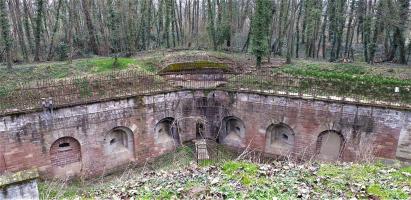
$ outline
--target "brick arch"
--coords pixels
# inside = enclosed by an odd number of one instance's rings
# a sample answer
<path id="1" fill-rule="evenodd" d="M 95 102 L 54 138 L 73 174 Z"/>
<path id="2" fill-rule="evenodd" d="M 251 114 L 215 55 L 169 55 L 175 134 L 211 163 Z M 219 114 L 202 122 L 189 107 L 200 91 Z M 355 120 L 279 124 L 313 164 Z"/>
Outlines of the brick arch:
<path id="1" fill-rule="evenodd" d="M 50 150 L 50 158 L 52 166 L 58 167 L 62 167 L 75 163 L 81 162 L 81 146 L 79 142 L 75 138 L 71 137 L 63 137 L 58 139 L 51 145 Z"/>
<path id="2" fill-rule="evenodd" d="M 265 148 L 265 152 L 268 153 L 279 155 L 286 155 L 292 152 L 294 147 L 295 141 L 295 134 L 292 128 L 286 124 L 284 123 L 279 123 L 275 124 L 272 124 L 266 128 L 266 138 L 265 136 L 266 143 Z"/>
<path id="3" fill-rule="evenodd" d="M 159 143 L 163 143 L 169 141 L 169 139 L 172 139 L 178 146 L 180 143 L 179 129 L 178 125 L 176 126 L 174 126 L 175 119 L 172 117 L 167 117 L 162 119 L 157 123 L 156 124 L 154 128 L 155 136 L 155 137 Z"/>
<path id="4" fill-rule="evenodd" d="M 240 118 L 233 116 L 228 116 L 224 118 L 223 117 L 221 128 L 219 132 L 218 141 L 220 143 L 226 144 L 234 146 L 241 147 L 244 137 L 245 139 L 245 134 L 246 128 L 244 122 Z"/>
<path id="5" fill-rule="evenodd" d="M 341 158 L 342 156 L 343 149 L 345 144 L 345 139 L 343 135 L 339 132 L 334 130 L 328 130 L 321 132 L 318 136 L 316 143 L 316 154 L 318 159 L 326 161 L 335 161 Z"/>

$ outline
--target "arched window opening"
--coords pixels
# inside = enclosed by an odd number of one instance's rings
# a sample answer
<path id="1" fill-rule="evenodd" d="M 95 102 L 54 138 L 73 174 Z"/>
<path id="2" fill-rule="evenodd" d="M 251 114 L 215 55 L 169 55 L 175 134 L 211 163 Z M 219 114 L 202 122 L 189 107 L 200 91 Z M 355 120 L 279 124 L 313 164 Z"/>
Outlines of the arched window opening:
<path id="1" fill-rule="evenodd" d="M 335 131 L 325 131 L 318 136 L 316 151 L 317 151 L 318 159 L 326 161 L 335 161 L 339 159 L 340 158 L 344 142 L 344 140 L 343 136 L 339 133 Z"/>
<path id="2" fill-rule="evenodd" d="M 64 137 L 57 140 L 51 145 L 50 152 L 50 156 L 51 162 L 53 166 L 63 167 L 74 163 L 81 162 L 81 150 L 80 143 L 75 139 L 71 137 Z"/>
<path id="3" fill-rule="evenodd" d="M 268 153 L 279 155 L 284 155 L 288 154 L 292 151 L 294 146 L 295 136 L 291 128 L 285 124 L 281 123 L 279 124 L 273 124 L 268 127 L 266 133 L 266 146 L 265 151 Z"/>

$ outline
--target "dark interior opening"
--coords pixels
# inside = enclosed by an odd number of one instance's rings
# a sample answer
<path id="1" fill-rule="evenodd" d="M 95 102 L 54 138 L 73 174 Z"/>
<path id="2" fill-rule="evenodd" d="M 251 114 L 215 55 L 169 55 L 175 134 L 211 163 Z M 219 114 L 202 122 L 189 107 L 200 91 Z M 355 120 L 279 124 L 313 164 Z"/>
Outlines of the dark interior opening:
<path id="1" fill-rule="evenodd" d="M 112 144 L 116 143 L 116 139 L 114 137 L 111 141 L 110 139 L 110 144 Z"/>
<path id="2" fill-rule="evenodd" d="M 196 123 L 196 137 L 197 139 L 201 139 L 204 138 L 204 127 L 203 123 L 198 123 L 200 122 Z"/>
<path id="3" fill-rule="evenodd" d="M 62 143 L 58 145 L 60 146 L 58 147 L 63 148 L 71 146 L 70 145 L 70 143 Z"/>

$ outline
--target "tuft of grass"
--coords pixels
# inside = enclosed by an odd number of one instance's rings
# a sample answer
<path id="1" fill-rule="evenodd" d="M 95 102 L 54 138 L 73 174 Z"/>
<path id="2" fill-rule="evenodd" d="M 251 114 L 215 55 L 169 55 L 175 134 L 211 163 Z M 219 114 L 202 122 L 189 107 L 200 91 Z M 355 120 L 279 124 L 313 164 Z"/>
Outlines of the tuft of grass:
<path id="1" fill-rule="evenodd" d="M 258 182 L 258 177 L 257 179 L 256 175 L 258 171 L 258 166 L 255 164 L 246 162 L 242 162 L 228 161 L 222 167 L 222 171 L 231 179 L 235 179 L 240 181 L 243 185 L 248 186 L 252 185 Z"/>
<path id="2" fill-rule="evenodd" d="M 223 165 L 222 169 L 224 173 L 230 176 L 232 176 L 237 172 L 243 172 L 246 174 L 250 175 L 254 175 L 256 174 L 258 170 L 258 166 L 252 163 L 244 162 L 240 162 L 228 161 Z"/>
<path id="3" fill-rule="evenodd" d="M 75 181 L 73 182 L 68 183 L 60 182 L 39 182 L 38 186 L 40 197 L 40 199 L 67 199 L 69 200 L 78 198 L 82 190 L 82 185 L 79 181 Z"/>
<path id="4" fill-rule="evenodd" d="M 407 199 L 408 197 L 408 196 L 405 192 L 401 190 L 393 189 L 386 188 L 379 184 L 373 184 L 369 186 L 368 185 L 367 192 L 368 194 L 374 196 L 378 197 L 380 199 Z"/>

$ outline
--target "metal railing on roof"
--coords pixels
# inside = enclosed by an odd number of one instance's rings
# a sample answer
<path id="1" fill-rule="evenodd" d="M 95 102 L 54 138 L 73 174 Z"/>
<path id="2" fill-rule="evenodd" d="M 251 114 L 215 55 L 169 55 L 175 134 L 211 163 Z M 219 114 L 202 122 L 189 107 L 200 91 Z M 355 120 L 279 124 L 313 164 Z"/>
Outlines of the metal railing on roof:
<path id="1" fill-rule="evenodd" d="M 0 115 L 41 110 L 45 101 L 51 101 L 54 107 L 65 107 L 90 103 L 139 96 L 156 94 L 189 89 L 213 89 L 257 93 L 268 95 L 283 96 L 295 98 L 313 99 L 343 102 L 354 104 L 362 104 L 374 106 L 404 109 L 411 109 L 411 86 L 399 86 L 373 85 L 368 83 L 356 82 L 355 83 L 332 79 L 325 79 L 265 74 L 234 74 L 230 73 L 224 74 L 170 74 L 166 76 L 161 76 L 139 71 L 127 71 L 123 72 L 114 72 L 103 75 L 77 77 L 58 80 L 44 80 L 18 85 L 0 93 Z"/>

